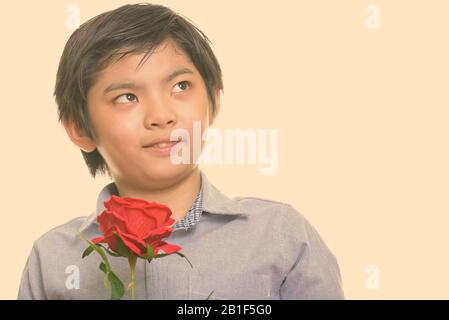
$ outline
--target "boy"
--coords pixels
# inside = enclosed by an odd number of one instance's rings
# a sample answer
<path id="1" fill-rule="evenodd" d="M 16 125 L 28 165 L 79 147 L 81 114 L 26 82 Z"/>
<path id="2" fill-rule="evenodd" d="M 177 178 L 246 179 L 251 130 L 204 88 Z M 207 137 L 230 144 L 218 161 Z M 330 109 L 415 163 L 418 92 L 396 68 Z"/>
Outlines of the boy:
<path id="1" fill-rule="evenodd" d="M 90 239 L 101 235 L 96 218 L 104 209 L 104 202 L 113 195 L 140 198 L 165 204 L 169 207 L 176 222 L 169 242 L 180 246 L 194 268 L 174 254 L 148 263 L 138 258 L 135 293 L 136 299 L 205 299 L 213 291 L 212 299 L 343 299 L 338 262 L 315 230 L 301 214 L 288 204 L 250 197 L 230 199 L 214 187 L 197 165 L 193 156 L 188 163 L 174 164 L 169 153 L 176 146 L 183 145 L 193 150 L 190 141 L 173 139 L 170 134 L 177 129 L 184 129 L 192 137 L 194 122 L 200 121 L 202 133 L 213 123 L 220 109 L 220 92 L 223 88 L 220 66 L 209 45 L 207 37 L 190 22 L 164 6 L 147 4 L 124 5 L 89 20 L 73 33 L 66 45 L 60 61 L 55 88 L 55 96 L 60 117 L 70 139 L 78 146 L 93 177 L 99 172 L 108 174 L 113 181 L 100 191 L 95 211 L 88 217 L 80 217 L 49 231 L 35 242 L 23 272 L 18 299 L 109 299 L 109 292 L 103 287 L 103 274 L 98 269 L 99 257 L 94 254 L 82 260 L 81 255 L 87 245 L 76 235 L 81 232 Z M 127 259 L 110 257 L 112 269 L 126 284 L 129 276 Z"/>

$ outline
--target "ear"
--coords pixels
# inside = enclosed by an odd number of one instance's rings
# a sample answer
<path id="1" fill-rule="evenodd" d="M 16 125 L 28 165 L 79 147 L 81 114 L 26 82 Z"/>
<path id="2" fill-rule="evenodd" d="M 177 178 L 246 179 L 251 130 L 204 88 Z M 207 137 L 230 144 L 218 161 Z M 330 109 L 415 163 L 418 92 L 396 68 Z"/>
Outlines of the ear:
<path id="1" fill-rule="evenodd" d="M 96 149 L 96 145 L 93 140 L 89 137 L 87 135 L 83 129 L 78 127 L 75 123 L 71 122 L 67 122 L 63 121 L 63 125 L 71 141 L 75 144 L 81 149 L 86 152 L 91 152 L 95 150 Z"/>
<path id="2" fill-rule="evenodd" d="M 212 125 L 220 110 L 220 89 L 216 89 L 215 94 L 215 112 L 214 114 L 210 114 L 209 121 L 209 126 L 211 126 Z"/>

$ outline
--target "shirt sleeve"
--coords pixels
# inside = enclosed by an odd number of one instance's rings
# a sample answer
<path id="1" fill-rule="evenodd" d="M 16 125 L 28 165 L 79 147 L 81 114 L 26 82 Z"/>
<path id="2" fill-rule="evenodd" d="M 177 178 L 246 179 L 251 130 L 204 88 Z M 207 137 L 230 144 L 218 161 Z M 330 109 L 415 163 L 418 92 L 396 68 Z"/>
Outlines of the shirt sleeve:
<path id="1" fill-rule="evenodd" d="M 19 289 L 17 300 L 45 300 L 47 299 L 43 285 L 40 260 L 38 251 L 34 245 L 28 258 L 23 271 L 20 284 Z"/>
<path id="2" fill-rule="evenodd" d="M 283 236 L 283 250 L 285 258 L 285 276 L 280 289 L 280 295 L 281 299 L 294 300 L 337 300 L 344 299 L 344 295 L 342 287 L 340 270 L 335 256 L 326 245 L 316 229 L 296 210 L 291 205 L 284 216 L 285 220 L 281 232 Z"/>

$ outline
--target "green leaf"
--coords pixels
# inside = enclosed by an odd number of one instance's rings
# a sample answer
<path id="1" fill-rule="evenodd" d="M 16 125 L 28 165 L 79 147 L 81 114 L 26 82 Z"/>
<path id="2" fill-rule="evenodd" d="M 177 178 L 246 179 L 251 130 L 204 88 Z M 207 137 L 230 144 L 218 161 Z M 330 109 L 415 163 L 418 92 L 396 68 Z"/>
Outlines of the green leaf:
<path id="1" fill-rule="evenodd" d="M 212 291 L 209 295 L 206 300 L 209 300 L 214 291 L 213 289 Z"/>
<path id="2" fill-rule="evenodd" d="M 192 264 L 186 256 L 180 252 L 173 252 L 176 254 L 186 259 L 189 264 L 190 264 L 191 268 L 193 268 L 193 265 Z"/>
<path id="3" fill-rule="evenodd" d="M 111 292 L 111 300 L 118 300 L 123 296 L 125 292 L 125 288 L 121 280 L 109 269 L 108 268 L 105 263 L 101 262 L 99 267 L 105 274 L 105 280 L 106 278 L 108 285 L 109 283 L 108 288 Z"/>
<path id="4" fill-rule="evenodd" d="M 100 262 L 100 270 L 104 272 L 103 283 L 104 287 L 108 290 L 111 291 L 111 285 L 109 284 L 108 277 L 108 271 L 106 269 L 106 264 L 105 266 L 104 262 Z"/>
<path id="5" fill-rule="evenodd" d="M 105 251 L 111 254 L 107 249 L 103 248 L 103 246 L 94 244 L 94 243 L 84 237 L 81 233 L 77 233 L 82 240 L 86 241 L 89 245 L 88 250 L 87 248 L 83 254 L 83 257 L 89 254 L 95 250 L 101 257 L 103 261 L 99 265 L 100 270 L 106 274 L 104 279 L 105 285 L 111 292 L 111 299 L 116 300 L 120 299 L 124 294 L 125 291 L 124 286 L 120 279 L 113 273 Z"/>
<path id="6" fill-rule="evenodd" d="M 104 272 L 105 274 L 103 280 L 104 286 L 107 290 L 111 291 L 111 288 L 107 277 L 108 275 L 109 270 L 107 268 L 104 262 L 101 262 L 99 266 L 100 270 Z"/>
<path id="7" fill-rule="evenodd" d="M 186 259 L 189 264 L 190 264 L 191 268 L 193 268 L 193 265 L 192 264 L 185 255 L 180 252 L 175 252 L 171 253 L 172 254 L 176 254 Z M 160 258 L 170 255 L 170 254 L 157 254 L 157 255 L 153 257 L 156 258 Z"/>
<path id="8" fill-rule="evenodd" d="M 125 291 L 124 285 L 123 284 L 121 280 L 111 271 L 108 275 L 108 279 L 110 284 L 111 284 L 111 300 L 119 300 L 124 295 Z"/>
<path id="9" fill-rule="evenodd" d="M 120 255 L 116 253 L 111 250 L 100 244 L 97 244 L 97 246 L 99 246 L 103 248 L 108 254 L 114 257 L 120 257 Z"/>
<path id="10" fill-rule="evenodd" d="M 147 244 L 147 249 L 145 258 L 146 260 L 150 260 L 152 259 L 154 255 L 154 251 L 150 244 L 148 242 Z"/>
<path id="11" fill-rule="evenodd" d="M 110 272 L 110 268 L 109 270 L 108 268 L 104 262 L 101 262 L 99 266 L 100 270 L 101 270 L 107 275 L 108 272 Z"/>
<path id="12" fill-rule="evenodd" d="M 109 271 L 111 269 L 110 266 L 109 262 L 103 248 L 98 245 L 95 244 L 89 240 L 85 238 L 82 234 L 83 233 L 78 233 L 78 234 L 82 240 L 86 241 L 89 245 L 91 247 L 100 255 L 106 265 Z"/>
<path id="13" fill-rule="evenodd" d="M 115 234 L 117 241 L 117 246 L 118 254 L 121 256 L 125 257 L 129 257 L 129 253 L 130 254 L 128 249 L 119 235 L 115 232 L 113 233 Z"/>
<path id="14" fill-rule="evenodd" d="M 88 246 L 85 250 L 82 255 L 82 258 L 84 258 L 89 255 L 94 251 L 94 248 L 92 246 Z"/>

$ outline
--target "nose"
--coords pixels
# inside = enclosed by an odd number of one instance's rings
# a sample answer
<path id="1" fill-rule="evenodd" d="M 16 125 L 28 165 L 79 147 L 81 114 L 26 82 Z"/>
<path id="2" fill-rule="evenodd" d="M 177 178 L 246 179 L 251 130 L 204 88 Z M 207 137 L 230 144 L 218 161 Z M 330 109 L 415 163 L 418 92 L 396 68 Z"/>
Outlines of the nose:
<path id="1" fill-rule="evenodd" d="M 146 108 L 145 119 L 144 118 L 145 123 L 144 124 L 147 129 L 164 128 L 170 126 L 174 126 L 176 123 L 176 116 L 171 107 L 169 103 L 162 101 L 157 102 L 153 102 L 149 104 Z"/>

